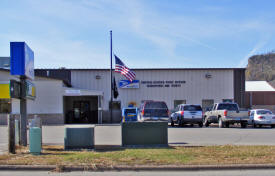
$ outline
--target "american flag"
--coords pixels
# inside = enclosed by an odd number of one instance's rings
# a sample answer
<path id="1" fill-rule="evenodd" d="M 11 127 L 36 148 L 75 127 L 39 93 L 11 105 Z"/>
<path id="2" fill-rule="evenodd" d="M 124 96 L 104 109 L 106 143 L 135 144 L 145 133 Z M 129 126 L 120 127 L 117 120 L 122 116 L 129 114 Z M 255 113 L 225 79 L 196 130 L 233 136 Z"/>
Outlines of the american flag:
<path id="1" fill-rule="evenodd" d="M 132 82 L 135 78 L 136 77 L 135 73 L 125 66 L 125 65 L 115 54 L 115 72 L 120 73 L 126 77 L 126 78 Z"/>

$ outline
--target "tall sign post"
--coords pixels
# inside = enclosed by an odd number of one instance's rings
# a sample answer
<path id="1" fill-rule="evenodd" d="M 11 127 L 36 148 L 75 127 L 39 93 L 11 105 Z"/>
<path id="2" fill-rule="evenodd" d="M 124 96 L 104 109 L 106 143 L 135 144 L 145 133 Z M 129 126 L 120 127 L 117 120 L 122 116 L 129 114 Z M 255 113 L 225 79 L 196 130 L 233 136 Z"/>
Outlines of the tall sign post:
<path id="1" fill-rule="evenodd" d="M 10 55 L 11 59 L 10 63 L 11 67 L 11 75 L 16 75 L 20 77 L 21 94 L 20 97 L 20 115 L 21 113 L 20 120 L 20 144 L 24 146 L 27 146 L 27 109 L 28 89 L 28 79 L 30 80 L 34 80 L 34 53 L 25 42 L 11 42 L 10 45 Z"/>

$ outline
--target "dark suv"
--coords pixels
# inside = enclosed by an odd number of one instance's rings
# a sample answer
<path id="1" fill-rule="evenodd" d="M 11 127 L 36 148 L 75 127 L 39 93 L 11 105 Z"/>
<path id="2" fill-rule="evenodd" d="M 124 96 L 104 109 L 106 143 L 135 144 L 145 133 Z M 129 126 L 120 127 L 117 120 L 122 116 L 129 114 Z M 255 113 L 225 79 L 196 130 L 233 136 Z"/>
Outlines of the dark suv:
<path id="1" fill-rule="evenodd" d="M 138 115 L 138 121 L 167 121 L 168 123 L 169 115 L 169 111 L 167 106 L 165 102 L 161 101 L 145 101 L 145 102 L 141 104 Z"/>

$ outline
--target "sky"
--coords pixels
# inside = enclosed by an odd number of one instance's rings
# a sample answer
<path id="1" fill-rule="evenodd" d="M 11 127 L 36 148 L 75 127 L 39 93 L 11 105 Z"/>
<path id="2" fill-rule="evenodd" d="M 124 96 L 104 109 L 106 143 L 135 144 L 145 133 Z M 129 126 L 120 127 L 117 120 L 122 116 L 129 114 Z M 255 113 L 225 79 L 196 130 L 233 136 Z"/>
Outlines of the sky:
<path id="1" fill-rule="evenodd" d="M 112 29 L 113 39 L 113 52 L 130 68 L 225 68 L 246 67 L 248 58 L 253 55 L 267 53 L 275 50 L 275 15 L 274 10 L 275 0 L 142 0 L 0 0 L 0 56 L 10 56 L 9 42 L 14 41 L 25 41 L 35 53 L 35 68 L 110 68 L 110 33 Z"/>

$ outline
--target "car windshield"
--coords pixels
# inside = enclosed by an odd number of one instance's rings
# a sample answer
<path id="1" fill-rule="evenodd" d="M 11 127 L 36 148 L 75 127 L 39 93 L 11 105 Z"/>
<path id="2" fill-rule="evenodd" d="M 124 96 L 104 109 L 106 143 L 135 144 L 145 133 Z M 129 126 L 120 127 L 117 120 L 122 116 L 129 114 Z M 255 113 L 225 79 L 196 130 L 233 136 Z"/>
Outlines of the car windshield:
<path id="1" fill-rule="evenodd" d="M 148 102 L 147 104 L 146 102 L 145 109 L 168 109 L 166 104 L 164 103 L 166 102 Z"/>
<path id="2" fill-rule="evenodd" d="M 202 111 L 202 110 L 201 106 L 197 105 L 187 105 L 185 106 L 184 107 L 184 111 Z"/>
<path id="3" fill-rule="evenodd" d="M 238 107 L 237 104 L 219 104 L 217 110 L 225 110 L 234 111 L 238 111 Z"/>
<path id="4" fill-rule="evenodd" d="M 267 115 L 272 114 L 272 112 L 268 110 L 259 110 L 258 109 L 257 114 L 262 115 Z"/>

